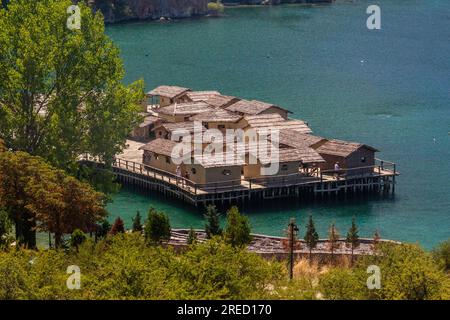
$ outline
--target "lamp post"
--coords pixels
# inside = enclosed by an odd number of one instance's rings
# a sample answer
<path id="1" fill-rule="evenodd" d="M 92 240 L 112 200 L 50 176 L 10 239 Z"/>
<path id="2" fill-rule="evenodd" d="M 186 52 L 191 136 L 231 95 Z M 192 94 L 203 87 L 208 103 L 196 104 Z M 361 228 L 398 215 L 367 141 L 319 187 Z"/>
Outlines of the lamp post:
<path id="1" fill-rule="evenodd" d="M 288 233 L 290 243 L 289 244 L 290 253 L 289 264 L 289 277 L 292 281 L 293 277 L 294 257 L 294 242 L 296 238 L 296 234 L 299 230 L 294 218 L 291 218 L 290 222 L 288 226 L 289 234 Z"/>

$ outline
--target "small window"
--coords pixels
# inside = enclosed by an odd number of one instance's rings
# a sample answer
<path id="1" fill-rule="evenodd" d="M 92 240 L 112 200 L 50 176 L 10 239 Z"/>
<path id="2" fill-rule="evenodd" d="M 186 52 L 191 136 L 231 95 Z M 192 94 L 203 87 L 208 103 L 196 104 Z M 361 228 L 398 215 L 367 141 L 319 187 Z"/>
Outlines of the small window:
<path id="1" fill-rule="evenodd" d="M 222 171 L 222 174 L 226 176 L 230 176 L 232 174 L 231 170 L 226 169 Z"/>
<path id="2" fill-rule="evenodd" d="M 186 122 L 189 121 L 189 117 L 184 117 L 184 121 Z"/>
<path id="3" fill-rule="evenodd" d="M 197 172 L 198 171 L 194 168 L 192 168 L 191 171 L 191 173 L 195 175 Z"/>
<path id="4" fill-rule="evenodd" d="M 171 163 L 170 159 L 171 158 L 167 156 L 165 157 L 166 163 L 170 164 Z"/>
<path id="5" fill-rule="evenodd" d="M 156 153 L 154 156 L 157 161 L 159 158 L 159 157 Z"/>
<path id="6" fill-rule="evenodd" d="M 283 164 L 281 167 L 282 172 L 283 171 L 287 171 L 288 169 L 288 165 L 287 164 Z"/>
<path id="7" fill-rule="evenodd" d="M 161 136 L 162 135 L 162 131 L 158 131 L 158 135 Z"/>
<path id="8" fill-rule="evenodd" d="M 366 162 L 366 157 L 361 157 L 361 162 L 364 163 Z"/>
<path id="9" fill-rule="evenodd" d="M 218 129 L 221 130 L 225 129 L 225 125 L 218 125 Z"/>

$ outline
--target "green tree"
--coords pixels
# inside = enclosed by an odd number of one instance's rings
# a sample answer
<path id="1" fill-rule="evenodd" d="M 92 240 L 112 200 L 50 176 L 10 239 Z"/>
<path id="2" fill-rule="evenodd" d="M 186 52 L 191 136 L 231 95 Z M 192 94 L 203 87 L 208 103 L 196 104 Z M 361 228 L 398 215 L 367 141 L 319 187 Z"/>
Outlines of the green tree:
<path id="1" fill-rule="evenodd" d="M 213 236 L 220 235 L 222 234 L 222 230 L 220 226 L 220 218 L 221 214 L 218 211 L 215 205 L 208 205 L 206 208 L 206 212 L 204 215 L 205 221 L 206 219 L 205 230 L 208 238 L 212 238 Z"/>
<path id="2" fill-rule="evenodd" d="M 346 240 L 347 246 L 348 244 L 351 248 L 351 255 L 352 261 L 353 263 L 354 249 L 359 247 L 360 243 L 358 232 L 358 229 L 356 225 L 356 220 L 353 216 L 351 228 L 349 230 L 347 234 Z"/>
<path id="3" fill-rule="evenodd" d="M 119 217 L 117 217 L 114 222 L 109 232 L 110 235 L 114 236 L 118 234 L 122 234 L 125 233 L 125 229 L 123 220 Z"/>
<path id="4" fill-rule="evenodd" d="M 339 248 L 339 242 L 338 242 L 340 238 L 339 232 L 334 223 L 331 224 L 328 234 L 328 245 L 330 252 L 331 250 L 331 256 L 333 260 L 334 258 L 334 254 L 335 250 Z"/>
<path id="5" fill-rule="evenodd" d="M 95 226 L 97 222 L 102 220 L 107 214 L 105 207 L 105 199 L 103 194 L 94 191 L 91 186 L 67 175 L 64 171 L 60 170 L 50 169 L 49 171 L 38 176 L 33 177 L 29 185 L 26 189 L 32 201 L 27 205 L 27 209 L 34 213 L 36 222 L 36 229 L 39 231 L 50 232 L 54 234 L 55 244 L 56 249 L 62 245 L 62 238 L 64 234 L 70 234 L 77 229 L 79 229 L 84 232 L 91 232 L 95 231 Z"/>
<path id="6" fill-rule="evenodd" d="M 227 223 L 225 231 L 225 238 L 226 242 L 234 247 L 243 247 L 251 242 L 251 231 L 249 222 L 248 217 L 241 215 L 238 208 L 235 205 L 228 210 L 227 215 Z"/>
<path id="7" fill-rule="evenodd" d="M 28 207 L 32 199 L 27 191 L 32 177 L 41 175 L 40 171 L 48 172 L 49 166 L 43 162 L 41 158 L 32 156 L 23 152 L 1 152 L 0 157 L 0 206 L 5 209 L 8 213 L 15 226 L 15 238 L 19 244 L 34 248 L 36 244 L 36 232 L 35 215 Z"/>
<path id="8" fill-rule="evenodd" d="M 383 243 L 378 246 L 379 254 L 362 257 L 361 262 L 358 259 L 357 276 L 359 281 L 364 282 L 367 277 L 367 267 L 371 265 L 375 265 L 379 267 L 381 272 L 381 288 L 377 290 L 370 290 L 365 286 L 365 294 L 368 299 L 395 300 L 407 300 L 450 299 L 450 279 L 432 257 L 431 253 L 426 252 L 417 245 L 407 244 L 399 244 Z"/>
<path id="9" fill-rule="evenodd" d="M 11 233 L 12 229 L 12 224 L 9 218 L 9 217 L 8 213 L 4 210 L 0 208 L 0 248 L 8 244 L 9 234 Z"/>
<path id="10" fill-rule="evenodd" d="M 124 68 L 121 60 L 119 50 L 105 34 L 104 21 L 100 12 L 95 13 L 82 2 L 77 3 L 81 10 L 81 30 L 70 30 L 67 26 L 67 9 L 73 2 L 69 0 L 11 0 L 7 10 L 0 8 L 0 135 L 11 149 L 25 151 L 33 155 L 42 156 L 52 164 L 69 172 L 75 174 L 78 167 L 77 160 L 79 156 L 87 153 L 105 162 L 107 168 L 111 165 L 114 156 L 124 148 L 127 135 L 139 122 L 140 103 L 143 98 L 143 82 L 139 81 L 128 86 L 123 85 Z"/>
<path id="11" fill-rule="evenodd" d="M 188 234 L 187 244 L 190 245 L 196 244 L 197 242 L 197 235 L 194 229 L 191 227 Z"/>
<path id="12" fill-rule="evenodd" d="M 316 230 L 312 215 L 311 216 L 310 214 L 308 223 L 306 227 L 306 233 L 304 239 L 307 246 L 309 250 L 309 256 L 311 262 L 312 253 L 312 250 L 316 247 L 319 239 L 319 236 Z"/>
<path id="13" fill-rule="evenodd" d="M 80 229 L 76 229 L 72 234 L 70 240 L 70 246 L 78 251 L 79 246 L 87 239 L 86 235 Z"/>
<path id="14" fill-rule="evenodd" d="M 433 249 L 432 253 L 434 258 L 446 271 L 450 271 L 450 239 L 444 242 L 443 242 Z"/>
<path id="15" fill-rule="evenodd" d="M 378 249 L 377 248 L 380 242 L 381 238 L 381 237 L 378 230 L 375 230 L 373 237 L 373 249 L 374 251 Z"/>
<path id="16" fill-rule="evenodd" d="M 107 219 L 104 219 L 101 223 L 96 225 L 95 230 L 95 234 L 96 238 L 104 238 L 107 236 L 111 229 L 111 225 Z"/>
<path id="17" fill-rule="evenodd" d="M 132 221 L 132 231 L 135 232 L 142 232 L 143 229 L 141 221 L 141 216 L 139 211 L 138 210 L 135 216 Z"/>
<path id="18" fill-rule="evenodd" d="M 365 290 L 366 281 L 361 281 L 351 269 L 338 267 L 340 268 L 333 268 L 323 275 L 320 279 L 318 289 L 325 299 L 336 300 L 357 300 L 366 299 Z"/>
<path id="19" fill-rule="evenodd" d="M 107 214 L 104 208 L 105 202 L 104 195 L 95 191 L 87 184 L 83 183 L 46 163 L 42 158 L 31 156 L 24 152 L 0 152 L 0 205 L 9 213 L 11 220 L 15 223 L 16 238 L 18 242 L 32 248 L 36 245 L 36 230 L 50 232 L 55 234 L 55 245 L 60 246 L 62 235 L 71 233 L 77 228 L 87 232 L 93 231 L 95 223 L 103 218 Z"/>
<path id="20" fill-rule="evenodd" d="M 171 231 L 169 219 L 166 214 L 161 212 L 157 212 L 153 207 L 149 211 L 148 218 L 146 222 L 144 230 L 145 236 L 147 243 L 154 245 L 158 245 L 165 241 L 170 241 Z"/>

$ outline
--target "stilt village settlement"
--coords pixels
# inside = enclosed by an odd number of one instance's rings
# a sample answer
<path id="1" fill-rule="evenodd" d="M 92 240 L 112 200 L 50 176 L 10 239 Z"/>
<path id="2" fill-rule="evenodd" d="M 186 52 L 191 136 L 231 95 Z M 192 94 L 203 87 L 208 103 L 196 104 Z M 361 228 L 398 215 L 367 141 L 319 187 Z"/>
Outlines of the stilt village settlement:
<path id="1" fill-rule="evenodd" d="M 223 95 L 216 91 L 198 91 L 176 86 L 160 86 L 147 93 L 143 106 L 143 121 L 131 134 L 125 151 L 116 157 L 114 170 L 120 181 L 175 197 L 194 205 L 212 203 L 232 203 L 254 199 L 258 200 L 292 197 L 334 195 L 352 193 L 375 192 L 380 193 L 394 192 L 395 178 L 398 174 L 395 163 L 375 158 L 377 149 L 366 144 L 325 138 L 314 135 L 307 122 L 289 118 L 290 111 L 275 104 Z M 196 130 L 201 133 L 213 130 L 224 133 L 232 129 L 246 133 L 251 130 L 256 133 L 272 130 L 278 131 L 276 147 L 278 162 L 277 171 L 269 175 L 263 175 L 264 169 L 270 166 L 270 159 L 261 155 L 244 142 L 243 157 L 235 157 L 233 161 L 221 161 L 207 153 L 197 153 L 194 146 L 191 153 L 181 155 L 191 160 L 180 164 L 173 158 L 173 150 L 178 144 L 197 143 Z M 209 146 L 202 138 L 200 147 L 204 152 Z"/>

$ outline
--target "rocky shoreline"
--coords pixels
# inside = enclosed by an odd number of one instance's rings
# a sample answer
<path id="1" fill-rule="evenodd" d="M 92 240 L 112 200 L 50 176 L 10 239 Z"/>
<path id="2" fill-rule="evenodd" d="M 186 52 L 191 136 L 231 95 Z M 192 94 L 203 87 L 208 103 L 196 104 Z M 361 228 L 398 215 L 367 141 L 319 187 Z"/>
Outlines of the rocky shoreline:
<path id="1" fill-rule="evenodd" d="M 289 254 L 286 248 L 286 238 L 280 237 L 257 234 L 252 234 L 252 242 L 247 246 L 248 251 L 269 259 L 274 258 L 280 260 L 287 259 Z M 184 250 L 188 246 L 187 242 L 189 229 L 171 229 L 171 238 L 168 244 L 178 250 Z M 327 239 L 319 240 L 316 248 L 311 252 L 316 261 L 327 261 L 331 258 L 332 254 L 329 248 L 329 243 Z M 376 246 L 374 239 L 366 238 L 360 238 L 360 243 L 359 247 L 354 249 L 354 257 L 375 254 Z M 338 241 L 334 253 L 335 256 L 344 257 L 351 257 L 351 248 L 347 246 L 344 238 Z M 299 238 L 294 254 L 297 259 L 302 258 L 309 258 L 309 250 L 304 240 Z M 198 244 L 206 241 L 206 233 L 202 230 L 195 230 Z M 376 243 L 382 243 L 401 244 L 401 242 L 385 239 L 379 239 Z"/>
<path id="2" fill-rule="evenodd" d="M 209 0 L 94 0 L 89 2 L 95 11 L 99 10 L 103 13 L 106 23 L 116 23 L 137 20 L 144 20 L 175 19 L 199 17 L 211 14 L 208 8 L 208 4 Z M 251 5 L 277 5 L 289 3 L 301 3 L 308 4 L 331 3 L 335 0 L 227 0 L 222 2 L 226 6 Z"/>

